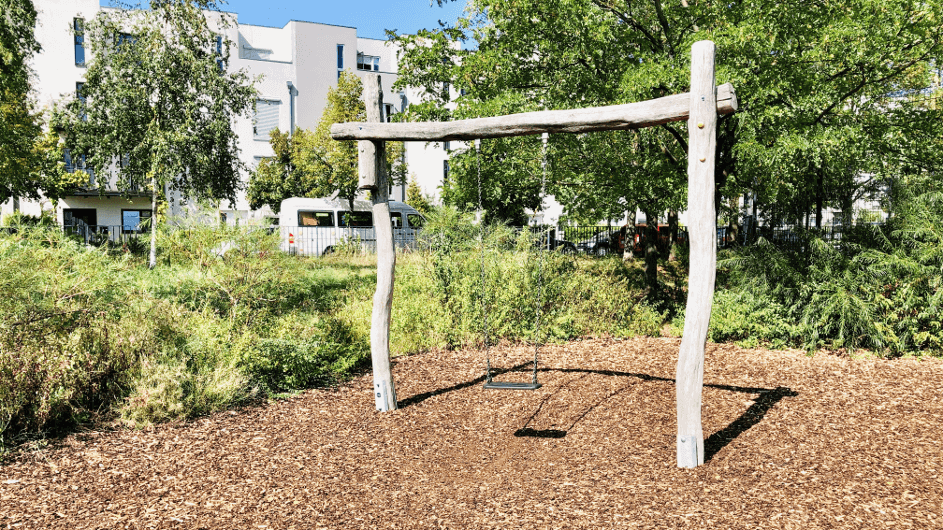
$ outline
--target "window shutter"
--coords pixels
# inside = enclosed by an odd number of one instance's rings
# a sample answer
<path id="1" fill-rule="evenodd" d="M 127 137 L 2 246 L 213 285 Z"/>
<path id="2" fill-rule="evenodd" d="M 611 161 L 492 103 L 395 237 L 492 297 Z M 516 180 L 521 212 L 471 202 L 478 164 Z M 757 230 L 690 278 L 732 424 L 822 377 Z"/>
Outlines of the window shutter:
<path id="1" fill-rule="evenodd" d="M 280 102 L 268 100 L 256 100 L 256 108 L 254 128 L 254 135 L 256 140 L 268 140 L 270 131 L 278 127 L 279 121 L 279 116 Z"/>

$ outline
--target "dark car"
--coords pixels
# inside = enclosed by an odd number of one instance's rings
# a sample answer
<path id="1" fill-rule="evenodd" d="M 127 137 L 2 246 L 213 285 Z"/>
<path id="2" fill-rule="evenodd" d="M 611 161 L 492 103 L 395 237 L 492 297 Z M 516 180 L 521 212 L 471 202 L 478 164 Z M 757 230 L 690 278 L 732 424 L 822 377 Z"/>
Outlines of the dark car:
<path id="1" fill-rule="evenodd" d="M 621 251 L 621 243 L 620 230 L 611 230 L 598 233 L 591 238 L 581 241 L 575 245 L 575 250 L 583 253 L 601 256 Z"/>

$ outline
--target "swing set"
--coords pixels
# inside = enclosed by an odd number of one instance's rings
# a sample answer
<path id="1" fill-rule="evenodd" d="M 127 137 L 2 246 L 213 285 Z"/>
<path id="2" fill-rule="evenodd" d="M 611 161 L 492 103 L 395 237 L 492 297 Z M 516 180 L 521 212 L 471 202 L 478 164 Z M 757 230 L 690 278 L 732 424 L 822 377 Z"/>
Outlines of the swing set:
<path id="1" fill-rule="evenodd" d="M 717 116 L 737 111 L 736 93 L 730 84 L 715 86 L 715 44 L 710 41 L 698 41 L 691 46 L 691 92 L 630 104 L 570 110 L 543 111 L 447 122 L 387 123 L 382 120 L 383 102 L 379 74 L 367 74 L 365 92 L 367 122 L 335 124 L 330 129 L 334 140 L 358 140 L 359 160 L 359 188 L 372 191 L 377 243 L 377 288 L 374 298 L 371 331 L 371 350 L 376 408 L 380 411 L 396 410 L 397 404 L 389 353 L 389 335 L 396 259 L 389 205 L 389 179 L 385 172 L 385 141 L 465 141 L 536 134 L 573 133 L 644 128 L 677 121 L 688 120 L 688 219 L 690 242 L 690 269 L 685 323 L 676 372 L 677 435 L 677 466 L 691 469 L 704 463 L 704 439 L 701 420 L 704 354 L 716 276 L 715 208 L 714 201 Z M 536 378 L 538 344 L 535 339 L 535 355 L 532 381 L 527 383 L 493 381 L 488 352 L 485 389 L 535 390 L 541 387 Z"/>

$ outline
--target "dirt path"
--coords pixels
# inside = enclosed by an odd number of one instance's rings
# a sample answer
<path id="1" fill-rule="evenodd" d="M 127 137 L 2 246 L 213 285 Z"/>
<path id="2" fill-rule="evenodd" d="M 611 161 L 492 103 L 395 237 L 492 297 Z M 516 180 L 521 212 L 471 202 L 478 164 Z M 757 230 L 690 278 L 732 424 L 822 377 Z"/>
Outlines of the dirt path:
<path id="1" fill-rule="evenodd" d="M 369 374 L 337 390 L 313 390 L 293 399 L 146 431 L 75 435 L 56 448 L 33 453 L 0 468 L 0 528 L 615 528 L 943 528 L 943 361 L 861 361 L 708 345 L 703 412 L 709 462 L 694 471 L 675 468 L 674 370 L 678 341 L 669 339 L 638 339 L 629 341 L 592 340 L 545 348 L 540 378 L 545 387 L 533 392 L 483 391 L 480 385 L 481 358 L 477 352 L 430 353 L 398 360 L 394 369 L 402 410 L 387 414 L 374 413 Z M 495 352 L 501 366 L 525 361 L 532 351 L 522 348 Z"/>

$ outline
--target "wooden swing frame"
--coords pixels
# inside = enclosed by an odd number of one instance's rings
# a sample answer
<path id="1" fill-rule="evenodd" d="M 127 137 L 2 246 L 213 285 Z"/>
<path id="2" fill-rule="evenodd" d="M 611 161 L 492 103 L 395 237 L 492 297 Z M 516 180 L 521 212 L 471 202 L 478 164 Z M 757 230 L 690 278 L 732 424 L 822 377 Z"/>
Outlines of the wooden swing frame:
<path id="1" fill-rule="evenodd" d="M 371 333 L 371 350 L 376 408 L 380 411 L 396 410 L 397 404 L 389 351 L 389 335 L 396 259 L 389 205 L 389 180 L 385 168 L 385 141 L 432 141 L 469 140 L 550 133 L 575 133 L 643 128 L 688 119 L 688 223 L 690 243 L 690 268 L 685 324 L 678 358 L 676 378 L 677 430 L 677 466 L 683 468 L 693 468 L 704 463 L 704 439 L 701 420 L 704 354 L 716 277 L 715 186 L 716 135 L 718 116 L 737 111 L 737 98 L 733 87 L 729 83 L 718 87 L 715 83 L 715 44 L 710 41 L 698 41 L 691 48 L 691 92 L 632 104 L 571 110 L 544 111 L 448 122 L 384 123 L 381 81 L 379 74 L 367 74 L 365 96 L 367 122 L 335 124 L 330 129 L 334 140 L 358 140 L 360 188 L 372 192 L 377 241 L 377 288 L 374 298 Z"/>

